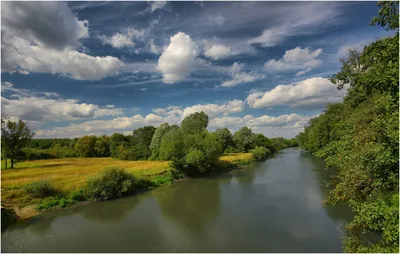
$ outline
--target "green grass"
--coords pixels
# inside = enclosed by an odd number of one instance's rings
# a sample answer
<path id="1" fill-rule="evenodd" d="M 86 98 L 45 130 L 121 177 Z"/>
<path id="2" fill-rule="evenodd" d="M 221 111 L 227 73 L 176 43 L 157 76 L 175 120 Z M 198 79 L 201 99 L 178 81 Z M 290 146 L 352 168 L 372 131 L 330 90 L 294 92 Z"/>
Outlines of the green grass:
<path id="1" fill-rule="evenodd" d="M 2 179 L 1 194 L 2 205 L 15 211 L 18 216 L 22 218 L 26 218 L 35 215 L 39 211 L 48 210 L 54 207 L 64 207 L 79 201 L 72 197 L 83 188 L 88 178 L 92 177 L 107 167 L 113 166 L 122 168 L 134 176 L 136 180 L 135 184 L 137 189 L 154 188 L 162 185 L 174 183 L 174 179 L 178 179 L 184 177 L 171 168 L 168 161 L 129 161 L 110 158 L 67 158 L 61 159 L 38 160 L 15 163 L 15 169 L 1 170 Z M 26 184 L 42 180 L 47 178 L 58 192 L 54 196 L 42 198 L 34 197 L 28 195 L 24 188 Z M 225 154 L 220 159 L 221 167 L 228 168 L 237 165 L 248 164 L 253 161 L 252 155 L 247 153 L 240 153 L 236 154 Z"/>

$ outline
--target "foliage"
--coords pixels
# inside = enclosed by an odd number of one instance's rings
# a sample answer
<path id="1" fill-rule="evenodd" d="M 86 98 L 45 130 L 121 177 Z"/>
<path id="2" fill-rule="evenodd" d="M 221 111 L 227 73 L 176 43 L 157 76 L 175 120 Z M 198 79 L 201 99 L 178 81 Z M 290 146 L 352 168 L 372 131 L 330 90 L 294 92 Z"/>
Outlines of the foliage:
<path id="1" fill-rule="evenodd" d="M 77 157 L 79 155 L 75 150 L 75 149 L 67 147 L 56 147 L 58 146 L 47 149 L 31 148 L 24 148 L 23 150 L 25 157 L 25 159 L 30 160 L 50 159 L 65 158 Z"/>
<path id="2" fill-rule="evenodd" d="M 86 185 L 83 190 L 84 195 L 87 199 L 92 200 L 106 200 L 121 197 L 125 195 L 133 193 L 135 189 L 135 180 L 133 176 L 125 171 L 124 169 L 116 167 L 109 167 L 95 177 L 87 181 Z"/>
<path id="3" fill-rule="evenodd" d="M 250 128 L 246 127 L 242 127 L 241 129 L 234 133 L 233 138 L 233 140 L 238 151 L 241 152 L 247 152 L 251 149 L 254 148 L 255 139 L 255 135 Z"/>
<path id="4" fill-rule="evenodd" d="M 79 138 L 75 144 L 75 148 L 79 155 L 83 157 L 95 157 L 96 155 L 95 145 L 97 140 L 97 137 L 95 136 L 84 136 L 80 138 Z"/>
<path id="5" fill-rule="evenodd" d="M 209 120 L 207 115 L 202 111 L 201 112 L 197 112 L 190 115 L 184 118 L 181 124 L 181 128 L 184 133 L 192 134 L 201 132 L 207 128 Z"/>
<path id="6" fill-rule="evenodd" d="M 146 126 L 141 128 L 140 128 L 133 131 L 133 134 L 131 138 L 131 142 L 130 143 L 133 148 L 131 152 L 131 159 L 136 160 L 142 159 L 146 160 L 150 155 L 151 154 L 150 147 L 151 141 L 156 129 L 152 126 Z"/>
<path id="7" fill-rule="evenodd" d="M 57 193 L 57 190 L 52 186 L 50 181 L 48 180 L 40 180 L 33 182 L 29 183 L 24 186 L 24 190 L 32 197 L 37 198 L 44 198 L 53 195 Z"/>
<path id="8" fill-rule="evenodd" d="M 250 151 L 250 152 L 257 161 L 261 161 L 266 159 L 267 158 L 271 155 L 271 151 L 270 150 L 266 148 L 261 146 L 262 147 L 257 147 L 251 150 Z"/>
<path id="9" fill-rule="evenodd" d="M 149 147 L 152 154 L 151 157 L 151 159 L 156 159 L 159 157 L 161 142 L 164 135 L 173 129 L 177 129 L 179 127 L 175 125 L 171 126 L 167 123 L 163 123 L 156 129 L 153 136 Z"/>
<path id="10" fill-rule="evenodd" d="M 234 145 L 232 135 L 229 129 L 225 127 L 226 128 L 220 128 L 215 130 L 217 131 L 214 132 L 218 140 L 221 144 L 223 151 L 224 151 L 230 147 L 233 147 Z"/>
<path id="11" fill-rule="evenodd" d="M 74 192 L 73 192 L 68 195 L 59 195 L 55 197 L 51 197 L 49 198 L 44 200 L 37 205 L 36 208 L 39 211 L 44 211 L 49 210 L 55 207 L 63 208 L 69 205 L 71 205 L 77 203 L 77 202 L 85 200 L 82 191 L 76 191 Z"/>
<path id="12" fill-rule="evenodd" d="M 124 145 L 128 146 L 128 138 L 126 137 L 122 134 L 118 133 L 115 133 L 111 135 L 110 140 L 110 152 L 111 156 L 115 158 L 119 157 L 119 153 L 121 145 L 124 146 Z"/>
<path id="13" fill-rule="evenodd" d="M 13 169 L 15 160 L 23 156 L 22 149 L 31 139 L 35 135 L 30 130 L 26 124 L 21 119 L 17 122 L 7 121 L 7 122 L 1 119 L 1 143 L 2 157 L 7 161 L 8 157 L 11 161 L 11 165 L 9 166 Z M 7 169 L 7 163 L 5 167 Z"/>
<path id="14" fill-rule="evenodd" d="M 98 137 L 95 142 L 95 148 L 94 146 L 95 153 L 97 157 L 109 157 L 110 155 L 110 137 L 109 137 L 105 135 Z"/>
<path id="15" fill-rule="evenodd" d="M 399 113 L 398 108 L 399 90 L 399 57 L 398 32 L 393 36 L 380 39 L 366 46 L 362 52 L 350 51 L 347 59 L 343 59 L 341 71 L 332 77 L 332 81 L 337 84 L 339 89 L 349 87 L 348 92 L 342 103 L 329 105 L 319 117 L 310 120 L 309 124 L 297 138 L 302 147 L 327 161 L 328 166 L 336 165 L 341 169 L 332 182 L 334 187 L 329 196 L 329 200 L 332 204 L 343 201 L 348 201 L 355 214 L 355 218 L 347 227 L 350 231 L 350 235 L 344 240 L 344 248 L 346 252 L 398 252 L 399 244 L 398 236 L 399 218 L 398 194 L 399 178 L 398 164 L 399 160 Z M 398 6 L 393 2 L 379 2 L 380 9 L 378 17 L 374 18 L 373 24 L 378 24 L 389 29 L 394 29 L 398 31 Z"/>

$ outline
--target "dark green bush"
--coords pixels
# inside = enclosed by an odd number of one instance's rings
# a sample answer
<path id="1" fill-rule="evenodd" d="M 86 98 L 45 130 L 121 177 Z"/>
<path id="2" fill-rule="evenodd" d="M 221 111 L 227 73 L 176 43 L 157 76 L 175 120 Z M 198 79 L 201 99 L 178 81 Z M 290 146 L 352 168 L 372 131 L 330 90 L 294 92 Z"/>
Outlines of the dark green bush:
<path id="1" fill-rule="evenodd" d="M 54 195 L 58 192 L 57 191 L 51 184 L 49 180 L 41 180 L 33 182 L 32 182 L 25 185 L 23 188 L 31 197 L 38 198 L 43 198 Z"/>
<path id="2" fill-rule="evenodd" d="M 88 180 L 83 190 L 84 195 L 87 199 L 92 200 L 106 200 L 121 197 L 128 194 L 133 193 L 135 189 L 135 180 L 133 176 L 125 171 L 125 170 L 118 167 L 111 167 L 106 169 L 101 173 L 93 178 Z"/>
<path id="3" fill-rule="evenodd" d="M 267 158 L 271 155 L 271 151 L 268 149 L 264 147 L 257 147 L 251 150 L 250 151 L 255 159 L 259 161 L 265 160 Z"/>

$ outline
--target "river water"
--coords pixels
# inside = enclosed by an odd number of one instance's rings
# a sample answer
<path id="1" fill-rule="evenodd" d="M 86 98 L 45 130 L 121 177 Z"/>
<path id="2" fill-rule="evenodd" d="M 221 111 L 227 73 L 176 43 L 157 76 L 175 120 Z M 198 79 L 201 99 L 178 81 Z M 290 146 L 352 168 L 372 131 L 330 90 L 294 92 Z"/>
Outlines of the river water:
<path id="1" fill-rule="evenodd" d="M 45 213 L 11 227 L 2 233 L 2 252 L 342 252 L 341 238 L 344 234 L 343 224 L 352 218 L 348 207 L 344 205 L 337 207 L 327 206 L 322 203 L 327 191 L 324 183 L 330 178 L 323 161 L 298 148 L 291 148 L 280 151 L 271 159 L 213 177 L 190 179 L 135 196 L 111 201 L 94 203 L 78 207 Z"/>

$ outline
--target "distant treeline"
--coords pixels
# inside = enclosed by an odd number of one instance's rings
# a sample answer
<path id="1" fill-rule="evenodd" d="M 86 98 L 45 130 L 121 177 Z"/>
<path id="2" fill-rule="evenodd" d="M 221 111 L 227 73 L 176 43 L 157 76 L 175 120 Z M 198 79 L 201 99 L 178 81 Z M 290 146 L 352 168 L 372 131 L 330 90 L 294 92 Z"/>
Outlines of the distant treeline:
<path id="1" fill-rule="evenodd" d="M 208 117 L 204 112 L 190 114 L 182 122 L 180 126 L 165 123 L 156 128 L 152 126 L 147 126 L 134 130 L 131 135 L 124 135 L 120 133 L 115 133 L 110 136 L 87 136 L 71 139 L 32 139 L 23 150 L 23 157 L 28 160 L 73 157 L 112 157 L 127 160 L 172 160 L 175 167 L 190 168 L 195 165 L 196 170 L 205 171 L 212 166 L 219 156 L 225 153 L 250 152 L 257 153 L 260 159 L 269 155 L 278 150 L 289 147 L 297 146 L 297 139 L 269 138 L 260 133 L 256 134 L 249 127 L 243 127 L 232 135 L 227 128 L 218 129 L 214 132 L 207 131 Z"/>

